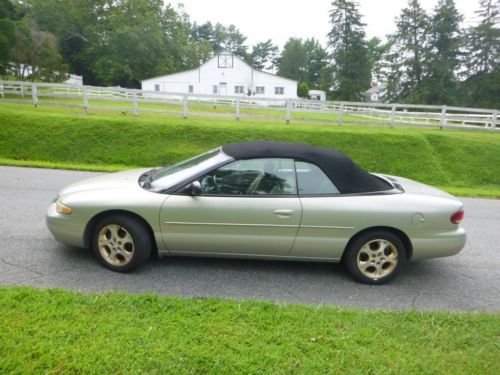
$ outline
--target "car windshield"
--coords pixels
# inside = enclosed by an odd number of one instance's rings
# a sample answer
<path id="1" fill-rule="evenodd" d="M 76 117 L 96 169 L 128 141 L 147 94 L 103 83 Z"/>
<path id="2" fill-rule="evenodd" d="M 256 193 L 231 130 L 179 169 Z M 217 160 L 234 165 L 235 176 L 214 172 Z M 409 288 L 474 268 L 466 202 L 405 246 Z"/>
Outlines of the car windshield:
<path id="1" fill-rule="evenodd" d="M 187 179 L 190 177 L 216 166 L 227 160 L 232 160 L 232 158 L 223 153 L 220 148 L 217 148 L 174 165 L 161 168 L 155 171 L 151 176 L 149 181 L 150 189 L 156 191 L 167 189 Z"/>

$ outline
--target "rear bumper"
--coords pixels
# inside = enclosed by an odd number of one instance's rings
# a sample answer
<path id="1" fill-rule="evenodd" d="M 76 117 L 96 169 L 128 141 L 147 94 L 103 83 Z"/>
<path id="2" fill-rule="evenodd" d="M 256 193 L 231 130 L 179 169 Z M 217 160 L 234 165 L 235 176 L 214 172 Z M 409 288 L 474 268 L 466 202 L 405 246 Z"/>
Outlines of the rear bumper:
<path id="1" fill-rule="evenodd" d="M 52 203 L 49 207 L 46 214 L 46 223 L 48 228 L 56 240 L 72 246 L 80 247 L 84 247 L 84 233 L 88 217 L 87 216 L 74 214 L 68 215 L 62 215 L 56 212 L 55 203 Z"/>
<path id="2" fill-rule="evenodd" d="M 453 231 L 432 233 L 415 231 L 409 235 L 413 246 L 412 260 L 417 260 L 441 257 L 445 257 L 454 255 L 460 252 L 464 248 L 466 241 L 466 233 L 464 228 L 459 227 Z"/>

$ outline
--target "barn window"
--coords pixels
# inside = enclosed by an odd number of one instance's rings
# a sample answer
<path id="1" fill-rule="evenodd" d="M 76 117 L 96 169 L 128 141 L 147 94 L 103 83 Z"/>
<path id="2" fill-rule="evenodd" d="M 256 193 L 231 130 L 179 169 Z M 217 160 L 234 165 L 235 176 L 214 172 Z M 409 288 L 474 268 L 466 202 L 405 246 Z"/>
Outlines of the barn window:
<path id="1" fill-rule="evenodd" d="M 155 84 L 154 87 L 154 91 L 160 91 L 160 84 Z"/>
<path id="2" fill-rule="evenodd" d="M 233 68 L 233 55 L 231 54 L 219 54 L 218 57 L 218 67 L 221 68 Z"/>
<path id="3" fill-rule="evenodd" d="M 214 94 L 218 94 L 218 87 L 217 85 L 213 85 L 213 88 L 212 93 Z"/>
<path id="4" fill-rule="evenodd" d="M 240 85 L 236 85 L 235 87 L 234 85 L 234 93 L 237 94 L 244 94 L 244 86 Z"/>
<path id="5" fill-rule="evenodd" d="M 188 87 L 188 91 L 189 93 L 193 93 L 194 91 L 194 86 L 193 85 L 189 85 Z"/>
<path id="6" fill-rule="evenodd" d="M 275 95 L 284 95 L 284 87 L 280 87 L 276 86 L 275 89 Z"/>
<path id="7" fill-rule="evenodd" d="M 256 94 L 265 94 L 265 87 L 263 86 L 256 86 Z"/>

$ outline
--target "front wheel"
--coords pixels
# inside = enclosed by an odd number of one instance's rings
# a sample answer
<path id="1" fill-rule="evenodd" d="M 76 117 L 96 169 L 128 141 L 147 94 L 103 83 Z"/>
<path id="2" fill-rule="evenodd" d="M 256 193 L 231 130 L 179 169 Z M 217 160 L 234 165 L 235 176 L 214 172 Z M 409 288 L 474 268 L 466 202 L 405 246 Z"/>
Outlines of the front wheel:
<path id="1" fill-rule="evenodd" d="M 381 230 L 369 232 L 362 235 L 356 239 L 350 244 L 345 257 L 346 267 L 354 278 L 362 283 L 371 284 L 382 284 L 393 278 L 400 270 L 403 266 L 406 260 L 405 248 L 404 245 L 398 236 L 390 232 Z"/>
<path id="2" fill-rule="evenodd" d="M 108 269 L 119 272 L 129 272 L 134 270 L 141 266 L 150 256 L 152 247 L 150 235 L 142 222 L 132 217 L 121 215 L 110 215 L 98 221 L 94 228 L 92 236 L 92 248 L 99 261 Z"/>

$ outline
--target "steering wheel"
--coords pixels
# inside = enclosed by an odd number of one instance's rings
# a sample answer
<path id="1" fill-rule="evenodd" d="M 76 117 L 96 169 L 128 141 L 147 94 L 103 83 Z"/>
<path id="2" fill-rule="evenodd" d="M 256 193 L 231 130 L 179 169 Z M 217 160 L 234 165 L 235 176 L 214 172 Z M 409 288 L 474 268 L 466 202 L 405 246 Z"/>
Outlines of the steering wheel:
<path id="1" fill-rule="evenodd" d="M 212 175 L 208 175 L 203 178 L 201 182 L 202 191 L 209 194 L 212 193 L 220 193 L 220 186 L 217 184 L 215 176 Z"/>

